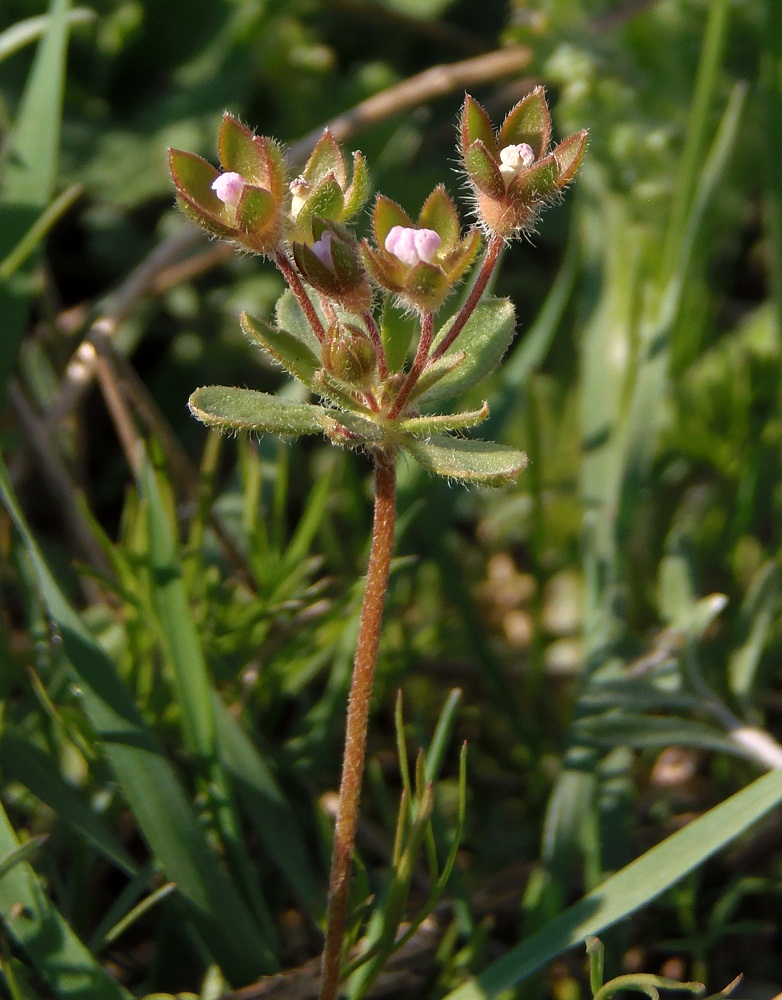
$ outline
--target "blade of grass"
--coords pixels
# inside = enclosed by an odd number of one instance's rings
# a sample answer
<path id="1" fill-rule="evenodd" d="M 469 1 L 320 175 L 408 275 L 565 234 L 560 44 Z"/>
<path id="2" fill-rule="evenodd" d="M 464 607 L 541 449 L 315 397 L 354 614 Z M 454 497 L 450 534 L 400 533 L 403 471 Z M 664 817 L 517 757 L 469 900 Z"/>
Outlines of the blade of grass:
<path id="1" fill-rule="evenodd" d="M 22 784 L 38 798 L 52 809 L 63 822 L 92 844 L 100 853 L 128 875 L 135 874 L 135 866 L 125 850 L 119 845 L 107 827 L 80 797 L 76 789 L 72 788 L 60 775 L 52 759 L 13 727 L 7 724 L 0 738 L 0 762 L 7 777 Z"/>
<path id="2" fill-rule="evenodd" d="M 325 880 L 318 877 L 304 842 L 296 817 L 259 752 L 243 729 L 218 697 L 214 694 L 219 748 L 224 767 L 229 773 L 241 805 L 253 823 L 265 850 L 283 874 L 295 895 L 311 916 L 321 917 L 325 893 Z"/>
<path id="3" fill-rule="evenodd" d="M 61 592 L 40 553 L 13 494 L 5 465 L 0 457 L 0 494 L 23 540 L 35 568 L 40 594 L 62 641 L 64 651 L 72 665 L 84 707 L 142 833 L 167 877 L 175 882 L 209 948 L 231 982 L 239 985 L 276 968 L 276 962 L 235 888 L 223 872 L 158 741 L 147 726 L 108 654 L 97 644 Z"/>
<path id="4" fill-rule="evenodd" d="M 6 282 L 18 271 L 35 251 L 48 232 L 69 209 L 81 195 L 84 189 L 81 184 L 73 184 L 58 196 L 42 213 L 22 238 L 18 244 L 0 264 L 0 282 Z"/>
<path id="5" fill-rule="evenodd" d="M 782 770 L 768 773 L 665 840 L 617 873 L 538 932 L 518 945 L 478 976 L 449 993 L 446 1000 L 491 1000 L 525 980 L 562 953 L 585 940 L 587 936 L 600 933 L 647 904 L 675 884 L 709 857 L 729 844 L 760 819 L 782 803 Z"/>
<path id="6" fill-rule="evenodd" d="M 0 33 L 0 62 L 7 58 L 27 45 L 37 41 L 47 30 L 50 24 L 50 15 L 40 15 L 24 19 L 12 25 Z M 96 12 L 87 8 L 76 8 L 67 15 L 68 24 L 72 27 L 93 22 L 97 16 Z"/>
<path id="7" fill-rule="evenodd" d="M 182 732 L 186 747 L 205 773 L 216 763 L 216 736 L 210 684 L 198 634 L 193 621 L 183 582 L 174 535 L 152 465 L 145 452 L 142 462 L 140 493 L 148 509 L 148 554 L 153 580 L 154 604 L 160 626 L 161 640 L 171 667 L 181 719 Z"/>
<path id="8" fill-rule="evenodd" d="M 709 119 L 718 82 L 717 78 L 726 39 L 730 0 L 711 0 L 694 90 L 685 132 L 686 140 L 677 175 L 668 229 L 664 243 L 661 261 L 661 283 L 664 288 L 676 273 L 681 244 L 684 239 L 696 187 L 702 170 L 705 153 L 711 130 Z"/>
<path id="9" fill-rule="evenodd" d="M 16 118 L 4 163 L 0 201 L 0 260 L 5 260 L 43 213 L 52 196 L 56 175 L 68 29 L 69 0 L 52 0 L 45 35 L 38 49 Z M 33 258 L 8 281 L 0 282 L 0 313 L 3 317 L 4 332 L 0 342 L 0 398 L 5 394 L 8 380 L 14 368 L 28 308 Z"/>
<path id="10" fill-rule="evenodd" d="M 43 834 L 32 837 L 27 841 L 0 858 L 0 880 L 13 868 L 18 864 L 25 861 L 37 852 L 48 839 L 48 834 Z"/>
<path id="11" fill-rule="evenodd" d="M 130 996 L 108 974 L 89 952 L 59 912 L 46 897 L 31 866 L 25 860 L 5 870 L 0 880 L 0 910 L 8 935 L 15 940 L 56 995 L 66 1000 L 129 1000 Z M 3 809 L 0 805 L 0 855 L 11 855 L 21 847 Z"/>
<path id="12" fill-rule="evenodd" d="M 153 576 L 154 600 L 163 645 L 173 673 L 185 741 L 201 768 L 208 793 L 208 798 L 235 881 L 263 932 L 267 950 L 271 951 L 275 933 L 268 907 L 258 887 L 257 877 L 242 840 L 240 822 L 236 811 L 232 789 L 218 758 L 213 693 L 202 647 L 185 588 L 177 540 L 163 501 L 163 494 L 155 471 L 145 451 L 143 459 L 140 488 L 148 510 L 148 555 Z"/>

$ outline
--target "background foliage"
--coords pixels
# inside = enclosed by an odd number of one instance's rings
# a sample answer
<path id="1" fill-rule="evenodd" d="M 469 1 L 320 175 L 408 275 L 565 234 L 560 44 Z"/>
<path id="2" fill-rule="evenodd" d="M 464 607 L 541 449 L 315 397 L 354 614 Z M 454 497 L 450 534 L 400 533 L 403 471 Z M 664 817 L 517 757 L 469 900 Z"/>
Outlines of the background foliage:
<path id="1" fill-rule="evenodd" d="M 403 688 L 408 752 L 428 744 L 450 689 L 464 691 L 439 773 L 434 828 L 440 858 L 448 855 L 458 808 L 458 742 L 469 740 L 468 805 L 459 861 L 421 968 L 402 962 L 397 988 L 441 997 L 487 966 L 489 996 L 523 981 L 525 994 L 571 996 L 588 989 L 580 954 L 543 966 L 586 934 L 595 898 L 567 926 L 553 922 L 597 886 L 614 921 L 653 897 L 723 844 L 732 845 L 606 937 L 610 968 L 701 979 L 717 990 L 742 971 L 752 996 L 770 997 L 781 989 L 779 816 L 745 830 L 782 797 L 777 778 L 700 828 L 685 825 L 779 763 L 781 695 L 779 612 L 782 22 L 776 0 L 659 0 L 655 3 L 540 0 L 513 3 L 206 0 L 200 3 L 98 0 L 89 9 L 54 0 L 47 23 L 40 0 L 7 0 L 0 9 L 0 267 L 3 489 L 8 515 L 0 518 L 0 769 L 0 906 L 4 918 L 2 991 L 11 997 L 200 991 L 209 996 L 317 954 L 328 854 L 328 795 L 335 783 L 369 519 L 367 467 L 325 445 L 209 438 L 184 410 L 191 389 L 208 381 L 276 391 L 284 381 L 250 352 L 236 321 L 240 310 L 269 316 L 282 285 L 271 269 L 191 236 L 173 209 L 165 153 L 169 145 L 210 155 L 224 108 L 290 145 L 363 100 L 428 68 L 522 45 L 517 73 L 469 87 L 497 118 L 535 81 L 548 86 L 558 137 L 588 126 L 591 146 L 581 179 L 531 241 L 508 250 L 495 291 L 515 299 L 520 334 L 503 367 L 471 402 L 491 401 L 493 438 L 527 450 L 533 461 L 517 485 L 494 493 L 443 486 L 411 467 L 402 469 L 400 530 L 381 661 L 356 903 L 384 892 L 400 787 L 393 728 L 395 691 Z M 413 213 L 439 179 L 455 193 L 453 120 L 465 86 L 458 74 L 449 92 L 349 136 L 368 156 L 376 186 Z M 678 828 L 695 830 L 677 863 L 668 855 L 618 887 L 603 880 Z M 72 360 L 84 338 L 98 350 L 88 390 L 80 390 Z M 429 874 L 424 864 L 413 877 L 414 899 L 426 900 Z"/>

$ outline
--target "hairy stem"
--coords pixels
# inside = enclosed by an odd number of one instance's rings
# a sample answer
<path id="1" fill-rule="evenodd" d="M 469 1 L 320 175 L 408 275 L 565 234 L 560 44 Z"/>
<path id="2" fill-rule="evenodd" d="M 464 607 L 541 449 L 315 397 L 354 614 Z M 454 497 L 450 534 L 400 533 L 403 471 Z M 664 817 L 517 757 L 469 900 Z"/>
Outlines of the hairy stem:
<path id="1" fill-rule="evenodd" d="M 434 334 L 434 315 L 430 312 L 424 312 L 421 318 L 421 334 L 415 357 L 406 378 L 399 391 L 388 414 L 389 419 L 395 419 L 402 410 L 426 365 Z"/>
<path id="2" fill-rule="evenodd" d="M 365 323 L 368 334 L 374 345 L 377 356 L 379 374 L 382 380 L 386 379 L 388 375 L 387 361 L 384 347 L 377 324 L 370 310 L 366 310 L 363 314 L 363 318 Z"/>
<path id="3" fill-rule="evenodd" d="M 395 455 L 380 452 L 375 460 L 374 516 L 372 540 L 348 706 L 344 758 L 337 813 L 328 900 L 326 937 L 323 955 L 320 1000 L 336 1000 L 339 990 L 340 968 L 347 915 L 352 853 L 355 839 L 366 751 L 368 721 L 374 674 L 393 545 L 396 504 L 396 478 Z"/>
<path id="4" fill-rule="evenodd" d="M 279 249 L 275 255 L 275 261 L 284 278 L 296 297 L 302 310 L 319 342 L 323 344 L 326 338 L 326 333 L 319 317 L 296 271 L 287 255 Z"/>
<path id="5" fill-rule="evenodd" d="M 434 362 L 444 354 L 456 340 L 478 304 L 484 292 L 498 261 L 500 252 L 504 243 L 503 238 L 495 234 L 490 237 L 479 273 L 469 295 L 447 335 L 433 353 L 430 359 L 430 363 Z"/>

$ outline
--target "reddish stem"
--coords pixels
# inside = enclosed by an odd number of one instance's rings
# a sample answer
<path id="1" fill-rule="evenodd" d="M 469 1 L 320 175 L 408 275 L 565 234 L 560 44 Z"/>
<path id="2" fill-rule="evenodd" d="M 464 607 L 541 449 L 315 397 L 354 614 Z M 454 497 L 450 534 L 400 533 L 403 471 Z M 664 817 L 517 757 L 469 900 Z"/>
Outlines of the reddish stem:
<path id="1" fill-rule="evenodd" d="M 430 359 L 430 364 L 436 361 L 449 349 L 461 332 L 480 300 L 495 268 L 504 242 L 503 238 L 495 234 L 490 237 L 479 273 L 468 297 L 457 316 L 451 329 L 433 353 Z"/>
<path id="2" fill-rule="evenodd" d="M 368 721 L 374 674 L 393 545 L 396 504 L 396 481 L 395 456 L 381 452 L 375 460 L 374 518 L 372 539 L 348 708 L 344 756 L 335 831 L 328 901 L 326 938 L 323 955 L 320 1000 L 337 1000 L 340 980 L 340 969 L 347 915 L 352 853 L 355 839 L 366 751 Z"/>
<path id="3" fill-rule="evenodd" d="M 303 285 L 299 276 L 287 255 L 279 249 L 275 255 L 275 261 L 289 286 L 295 295 L 318 341 L 323 344 L 326 338 L 326 333 L 319 317 Z"/>
<path id="4" fill-rule="evenodd" d="M 395 419 L 402 410 L 426 365 L 434 334 L 434 314 L 426 311 L 422 314 L 421 325 L 421 333 L 416 354 L 410 369 L 398 393 L 388 414 L 389 419 Z"/>

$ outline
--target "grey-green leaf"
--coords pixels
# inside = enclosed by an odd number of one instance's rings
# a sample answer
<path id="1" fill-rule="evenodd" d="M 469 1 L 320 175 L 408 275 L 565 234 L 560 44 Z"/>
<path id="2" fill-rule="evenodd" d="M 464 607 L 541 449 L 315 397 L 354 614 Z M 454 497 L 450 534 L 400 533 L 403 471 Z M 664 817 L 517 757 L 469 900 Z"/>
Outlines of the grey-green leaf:
<path id="1" fill-rule="evenodd" d="M 451 355 L 466 350 L 466 358 L 419 397 L 423 403 L 457 396 L 476 384 L 496 368 L 512 342 L 515 331 L 515 309 L 510 299 L 486 299 L 478 305 L 451 349 L 442 357 L 447 358 Z M 435 349 L 452 326 L 452 317 L 438 333 L 434 345 Z"/>
<path id="2" fill-rule="evenodd" d="M 488 418 L 490 411 L 488 405 L 485 401 L 479 410 L 464 411 L 453 414 L 436 414 L 429 416 L 414 417 L 403 421 L 400 427 L 405 431 L 416 436 L 429 435 L 436 432 L 441 434 L 470 427 L 476 426 Z"/>
<path id="3" fill-rule="evenodd" d="M 277 326 L 287 331 L 302 343 L 308 345 L 313 352 L 318 354 L 320 350 L 320 345 L 293 292 L 288 287 L 278 300 L 275 312 Z M 329 324 L 320 306 L 317 295 L 313 290 L 309 289 L 308 295 L 325 329 Z"/>
<path id="4" fill-rule="evenodd" d="M 311 404 L 292 401 L 250 389 L 219 386 L 205 386 L 194 391 L 189 400 L 189 407 L 194 416 L 209 426 L 214 426 L 224 431 L 240 430 L 296 436 L 306 434 L 320 433 L 322 429 L 320 416 L 322 408 Z"/>
<path id="5" fill-rule="evenodd" d="M 243 331 L 250 340 L 257 344 L 274 360 L 294 377 L 310 387 L 315 373 L 321 366 L 319 355 L 313 348 L 313 341 L 317 347 L 317 342 L 313 336 L 305 338 L 274 327 L 262 320 L 250 316 L 244 311 L 239 318 Z"/>
<path id="6" fill-rule="evenodd" d="M 438 436 L 434 436 L 425 441 L 412 438 L 404 443 L 404 447 L 425 469 L 446 477 L 485 485 L 498 486 L 513 481 L 529 462 L 525 453 L 496 443 Z"/>

